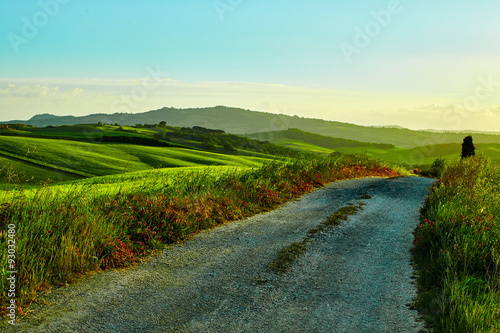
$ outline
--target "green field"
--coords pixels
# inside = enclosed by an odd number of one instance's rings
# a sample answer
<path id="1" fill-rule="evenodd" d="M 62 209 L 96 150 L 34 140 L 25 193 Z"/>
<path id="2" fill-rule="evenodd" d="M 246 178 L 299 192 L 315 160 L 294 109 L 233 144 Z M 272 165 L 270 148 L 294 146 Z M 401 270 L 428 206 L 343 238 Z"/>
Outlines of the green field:
<path id="1" fill-rule="evenodd" d="M 16 129 L 0 129 L 0 154 L 0 183 L 35 184 L 42 182 L 54 183 L 108 175 L 114 175 L 153 169 L 221 165 L 240 167 L 257 167 L 267 160 L 276 158 L 275 153 L 283 156 L 304 153 L 326 155 L 336 152 L 347 154 L 364 153 L 375 158 L 411 169 L 416 168 L 425 170 L 436 158 L 444 158 L 451 162 L 459 158 L 461 143 L 436 144 L 411 148 L 402 148 L 392 145 L 335 138 L 293 129 L 248 135 L 246 138 L 200 127 L 188 128 L 181 128 L 153 125 L 124 126 L 99 124 L 40 128 L 21 126 Z M 500 164 L 500 143 L 477 143 L 475 151 Z M 102 142 L 104 138 L 112 138 L 131 139 L 133 143 Z M 163 144 L 170 145 L 183 145 L 187 148 L 154 146 Z M 158 133 L 170 141 L 157 140 Z M 136 145 L 134 140 L 140 140 Z"/>
<path id="2" fill-rule="evenodd" d="M 453 143 L 451 144 L 441 144 L 437 145 L 421 146 L 410 149 L 405 149 L 397 148 L 386 150 L 374 148 L 340 148 L 336 150 L 343 153 L 355 153 L 364 152 L 371 156 L 378 158 L 382 160 L 400 165 L 403 164 L 410 166 L 429 164 L 436 158 L 442 157 L 451 161 L 459 159 L 461 150 L 461 143 Z M 476 154 L 482 154 L 492 160 L 493 162 L 500 163 L 500 143 L 490 143 L 486 144 L 475 144 Z"/>
<path id="3" fill-rule="evenodd" d="M 394 146 L 340 139 L 301 131 L 296 129 L 289 129 L 285 131 L 277 131 L 247 135 L 251 138 L 267 138 L 270 142 L 290 148 L 322 154 L 329 154 L 333 152 L 339 152 L 347 154 L 364 153 L 381 160 L 389 162 L 398 165 L 404 165 L 409 168 L 430 164 L 437 158 L 442 157 L 451 161 L 459 159 L 461 150 L 461 142 L 420 146 L 412 148 L 402 148 Z M 492 160 L 493 162 L 500 163 L 500 136 L 498 143 L 475 143 L 476 153 L 480 153 Z"/>
<path id="4" fill-rule="evenodd" d="M 50 178 L 55 181 L 64 181 L 97 176 L 111 175 L 160 168 L 185 167 L 219 165 L 250 167 L 262 166 L 263 161 L 274 158 L 270 155 L 260 154 L 269 158 L 247 156 L 231 155 L 181 148 L 138 146 L 140 145 L 106 143 L 98 144 L 64 140 L 0 136 L 0 161 L 3 166 L 13 168 L 30 183 L 35 183 Z"/>
<path id="5" fill-rule="evenodd" d="M 461 149 L 461 143 L 436 144 L 409 148 L 403 148 L 388 144 L 364 142 L 330 137 L 294 129 L 253 134 L 242 137 L 200 127 L 182 128 L 154 125 L 121 126 L 117 125 L 90 124 L 84 125 L 39 128 L 20 125 L 16 128 L 0 129 L 0 162 L 0 183 L 35 184 L 42 182 L 53 183 L 162 168 L 171 168 L 222 165 L 238 167 L 257 167 L 267 160 L 276 158 L 276 154 L 282 156 L 293 156 L 301 153 L 327 155 L 337 152 L 347 154 L 365 153 L 375 158 L 410 169 L 416 168 L 425 170 L 436 158 L 444 158 L 450 162 L 458 159 Z M 500 164 L 500 143 L 477 143 L 476 152 Z M 120 140 L 131 140 L 131 143 L 112 142 L 114 137 Z M 159 136 L 166 140 L 157 140 Z"/>

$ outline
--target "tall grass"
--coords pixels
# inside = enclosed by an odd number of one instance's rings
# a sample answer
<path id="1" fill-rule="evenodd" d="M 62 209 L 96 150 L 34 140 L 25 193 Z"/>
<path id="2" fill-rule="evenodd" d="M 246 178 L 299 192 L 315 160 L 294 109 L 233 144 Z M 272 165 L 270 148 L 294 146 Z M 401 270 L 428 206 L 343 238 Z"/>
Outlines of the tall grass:
<path id="1" fill-rule="evenodd" d="M 421 223 L 415 231 L 415 247 L 413 252 L 418 272 L 419 296 L 419 305 L 428 322 L 432 325 L 435 332 L 500 332 L 500 170 L 484 157 L 473 157 L 461 160 L 447 167 L 439 180 L 435 183 L 423 209 Z"/>
<path id="2" fill-rule="evenodd" d="M 181 170 L 171 173 L 157 171 L 146 174 L 145 178 L 123 177 L 129 183 L 118 182 L 113 189 L 108 186 L 105 191 L 90 180 L 68 185 L 38 187 L 34 190 L 15 190 L 0 192 L 0 230 L 6 230 L 8 224 L 16 225 L 16 261 L 18 274 L 17 289 L 20 309 L 36 299 L 37 292 L 48 288 L 54 284 L 62 284 L 73 281 L 78 275 L 87 271 L 130 266 L 139 258 L 161 248 L 164 244 L 179 242 L 191 237 L 199 231 L 274 208 L 280 204 L 332 181 L 340 179 L 370 176 L 394 176 L 397 172 L 365 156 L 344 156 L 339 157 L 319 157 L 298 160 L 273 162 L 256 169 L 225 169 L 221 172 L 214 172 L 215 168 Z M 2 267 L 2 276 L 0 282 L 2 305 L 6 304 L 7 244 L 4 236 L 0 244 L 0 260 Z"/>

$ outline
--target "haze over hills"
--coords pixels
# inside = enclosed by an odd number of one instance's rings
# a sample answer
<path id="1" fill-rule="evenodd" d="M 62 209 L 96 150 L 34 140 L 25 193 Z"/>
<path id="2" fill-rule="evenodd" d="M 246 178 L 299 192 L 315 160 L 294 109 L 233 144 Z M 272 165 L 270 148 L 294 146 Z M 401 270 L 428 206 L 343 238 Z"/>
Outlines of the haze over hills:
<path id="1" fill-rule="evenodd" d="M 21 123 L 38 127 L 98 123 L 103 123 L 127 125 L 158 123 L 165 120 L 170 126 L 188 127 L 195 126 L 202 126 L 206 128 L 219 129 L 235 134 L 245 134 L 260 133 L 259 140 L 267 140 L 272 132 L 295 128 L 308 132 L 338 138 L 365 142 L 390 144 L 403 148 L 412 148 L 417 146 L 461 142 L 466 132 L 443 132 L 410 130 L 396 126 L 378 127 L 369 127 L 339 122 L 247 110 L 222 106 L 214 107 L 179 109 L 166 107 L 161 109 L 140 113 L 93 114 L 86 116 L 56 116 L 48 114 L 37 115 L 26 121 L 16 120 L 2 123 Z M 500 143 L 500 133 L 476 133 L 474 135 L 474 143 Z"/>

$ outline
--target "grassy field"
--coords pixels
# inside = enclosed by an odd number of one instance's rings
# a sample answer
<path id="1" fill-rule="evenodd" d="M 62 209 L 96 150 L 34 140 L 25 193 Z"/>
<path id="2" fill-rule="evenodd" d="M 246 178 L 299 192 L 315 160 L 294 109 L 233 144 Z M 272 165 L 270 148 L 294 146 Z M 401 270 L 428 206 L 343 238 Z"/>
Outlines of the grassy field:
<path id="1" fill-rule="evenodd" d="M 421 146 L 410 149 L 395 148 L 386 150 L 374 148 L 359 149 L 351 148 L 339 148 L 338 151 L 345 153 L 358 153 L 362 151 L 365 152 L 371 156 L 396 164 L 405 164 L 411 167 L 420 165 L 431 164 L 434 159 L 441 157 L 450 160 L 456 160 L 460 158 L 461 142 L 459 143 L 443 144 L 435 145 Z M 475 144 L 477 154 L 480 153 L 495 163 L 500 163 L 500 143 L 489 143 L 485 144 Z"/>
<path id="2" fill-rule="evenodd" d="M 345 154 L 350 154 L 365 153 L 375 158 L 398 165 L 402 165 L 408 168 L 421 168 L 431 164 L 437 158 L 443 158 L 449 160 L 456 160 L 460 158 L 461 142 L 420 146 L 409 148 L 403 148 L 395 146 L 335 138 L 306 132 L 295 129 L 289 129 L 285 131 L 277 131 L 247 135 L 252 138 L 266 139 L 278 145 L 290 148 L 322 154 L 330 154 L 333 152 L 339 152 Z M 496 163 L 500 163 L 500 135 L 498 143 L 475 143 L 476 151 L 482 154 L 491 160 Z"/>
<path id="3" fill-rule="evenodd" d="M 73 192 L 83 196 L 95 198 L 105 196 L 112 196 L 119 192 L 122 195 L 145 195 L 155 192 L 164 192 L 168 189 L 175 188 L 181 188 L 185 185 L 181 183 L 195 177 L 210 181 L 218 178 L 236 174 L 253 169 L 248 167 L 222 166 L 198 166 L 192 167 L 168 168 L 140 171 L 126 173 L 117 175 L 101 176 L 73 181 L 68 181 L 59 183 L 50 187 L 52 193 L 57 196 L 64 195 Z M 36 185 L 29 187 L 23 187 L 23 194 L 27 200 L 33 199 L 38 188 Z M 10 190 L 12 187 L 0 191 L 0 197 L 5 201 L 12 200 L 17 192 Z"/>
<path id="4" fill-rule="evenodd" d="M 0 125 L 0 136 L 11 136 L 61 140 L 66 140 L 95 143 L 129 143 L 157 147 L 172 147 L 202 150 L 227 154 L 250 155 L 261 153 L 289 157 L 298 156 L 297 151 L 285 147 L 228 133 L 220 130 L 205 128 L 200 126 L 186 127 L 177 127 L 167 126 L 164 121 L 158 124 L 137 124 L 133 126 L 127 126 L 104 124 L 82 124 L 71 126 L 50 126 L 41 128 L 19 124 Z"/>
<path id="5" fill-rule="evenodd" d="M 129 144 L 108 143 L 104 144 L 99 144 L 62 140 L 0 136 L 0 156 L 3 166 L 7 167 L 3 173 L 4 183 L 6 176 L 6 172 L 10 167 L 16 171 L 19 177 L 32 184 L 50 178 L 54 181 L 64 181 L 82 178 L 107 175 L 146 170 L 155 168 L 205 166 L 210 165 L 223 165 L 249 167 L 261 166 L 267 159 L 262 157 L 231 155 L 181 148 L 163 147 L 153 147 Z M 273 156 L 261 154 L 270 160 Z"/>
<path id="6" fill-rule="evenodd" d="M 419 288 L 418 305 L 429 324 L 433 326 L 434 332 L 500 332 L 500 168 L 483 157 L 473 157 L 451 163 L 445 170 L 440 179 L 434 185 L 423 210 L 421 223 L 415 230 L 415 247 L 413 252 L 418 274 L 418 284 Z"/>
<path id="7" fill-rule="evenodd" d="M 278 131 L 248 135 L 253 138 L 267 139 L 276 144 L 295 149 L 323 154 L 329 154 L 333 152 L 340 152 L 346 154 L 365 153 L 375 158 L 398 165 L 404 165 L 409 168 L 421 167 L 425 165 L 429 165 L 437 158 L 441 157 L 448 160 L 456 160 L 460 158 L 461 142 L 420 146 L 409 148 L 402 148 L 390 145 L 375 144 L 367 142 L 339 139 L 301 131 L 294 129 L 290 129 L 285 131 Z M 496 163 L 500 163 L 500 136 L 499 143 L 475 143 L 476 151 Z"/>
<path id="8" fill-rule="evenodd" d="M 0 229 L 5 230 L 15 230 L 16 251 L 15 268 L 18 272 L 16 284 L 18 300 L 18 313 L 22 314 L 24 307 L 36 298 L 37 292 L 48 288 L 52 285 L 74 281 L 78 275 L 87 271 L 130 266 L 139 258 L 169 243 L 185 240 L 201 230 L 268 210 L 326 183 L 340 179 L 370 176 L 393 176 L 398 174 L 388 167 L 365 156 L 342 156 L 269 162 L 257 168 L 211 167 L 202 167 L 144 171 L 89 179 L 49 186 L 38 187 L 30 189 L 22 188 L 0 191 Z M 2 278 L 0 282 L 2 305 L 7 301 L 7 245 L 8 233 L 3 231 L 0 244 L 0 261 L 2 265 Z"/>
<path id="9" fill-rule="evenodd" d="M 250 139 L 200 127 L 182 128 L 154 125 L 127 126 L 95 124 L 41 128 L 22 126 L 16 129 L 0 129 L 0 138 L 0 184 L 9 182 L 35 184 L 46 181 L 56 182 L 167 167 L 187 167 L 205 165 L 224 165 L 248 167 L 257 166 L 267 159 L 273 159 L 277 155 L 288 156 L 302 152 L 325 155 L 335 152 L 347 154 L 365 153 L 372 157 L 411 169 L 427 169 L 437 157 L 451 160 L 458 160 L 462 142 L 422 146 L 406 149 L 387 144 L 374 143 L 335 138 L 293 129 L 248 135 Z M 477 143 L 476 150 L 496 163 L 500 163 L 500 143 Z M 138 144 L 101 142 L 104 138 L 123 136 L 147 141 Z M 15 136 L 6 136 L 6 134 L 48 136 L 47 140 L 42 138 Z M 153 146 L 162 143 L 167 144 L 189 146 L 188 148 Z M 159 134 L 163 135 L 169 143 L 154 138 Z M 259 140 L 268 140 L 276 145 Z M 16 180 L 11 176 L 17 174 Z"/>
<path id="10" fill-rule="evenodd" d="M 57 172 L 52 168 L 43 166 L 39 164 L 34 164 L 14 158 L 2 156 L 0 152 L 0 189 L 3 184 L 17 184 L 28 183 L 32 184 L 39 183 L 46 181 L 49 179 L 57 179 L 61 181 L 69 181 L 83 178 L 81 176 L 63 172 Z"/>

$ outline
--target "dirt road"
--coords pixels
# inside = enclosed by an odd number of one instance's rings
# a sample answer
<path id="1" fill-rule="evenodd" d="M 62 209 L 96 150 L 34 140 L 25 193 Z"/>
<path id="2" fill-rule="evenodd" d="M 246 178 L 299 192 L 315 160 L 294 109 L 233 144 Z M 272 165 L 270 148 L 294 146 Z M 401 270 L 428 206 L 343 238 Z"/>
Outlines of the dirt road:
<path id="1" fill-rule="evenodd" d="M 392 179 L 372 178 L 335 182 L 271 212 L 228 224 L 200 234 L 184 244 L 170 246 L 162 253 L 130 269 L 104 272 L 85 277 L 79 283 L 55 290 L 44 298 L 53 305 L 36 305 L 32 307 L 33 313 L 13 327 L 8 328 L 8 332 L 371 332 L 418 332 L 423 323 L 416 321 L 417 314 L 406 306 L 415 296 L 415 288 L 410 277 L 412 273 L 409 250 L 412 242 L 412 232 L 418 222 L 419 210 L 432 180 L 410 177 Z M 277 275 L 266 267 L 280 250 L 292 242 L 302 240 L 310 229 L 324 221 L 327 216 L 349 203 L 355 204 L 361 201 L 365 203 L 362 210 L 331 230 L 315 235 L 307 245 L 307 250 L 295 263 L 288 273 Z M 359 199 L 363 194 L 367 199 Z"/>

